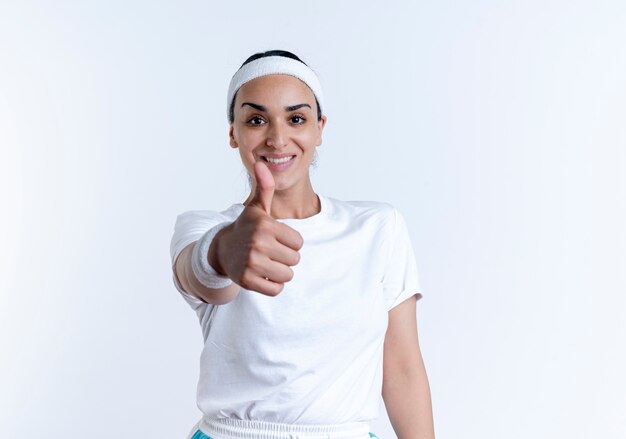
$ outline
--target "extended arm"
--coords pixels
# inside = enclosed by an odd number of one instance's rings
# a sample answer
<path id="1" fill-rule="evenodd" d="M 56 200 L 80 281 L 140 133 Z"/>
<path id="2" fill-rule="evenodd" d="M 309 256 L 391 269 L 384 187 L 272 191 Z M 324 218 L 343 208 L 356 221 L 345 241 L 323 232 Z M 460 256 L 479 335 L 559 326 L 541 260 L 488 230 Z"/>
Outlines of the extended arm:
<path id="1" fill-rule="evenodd" d="M 192 251 L 197 241 L 186 246 L 180 253 L 176 259 L 174 267 L 175 273 L 180 284 L 185 291 L 207 303 L 216 304 L 224 304 L 233 300 L 240 290 L 240 286 L 234 282 L 226 287 L 219 289 L 214 289 L 206 287 L 198 281 L 192 269 L 191 264 Z M 217 256 L 219 245 L 219 240 L 223 233 L 227 232 L 228 226 L 216 233 L 209 248 L 208 259 L 209 264 L 220 274 L 225 275 L 222 270 Z"/>
<path id="2" fill-rule="evenodd" d="M 434 439 L 434 427 L 429 383 L 419 345 L 417 330 L 416 307 L 417 298 L 415 294 L 392 309 L 389 313 L 389 321 L 384 344 L 383 377 L 383 384 L 382 395 L 390 421 L 398 439 Z"/>

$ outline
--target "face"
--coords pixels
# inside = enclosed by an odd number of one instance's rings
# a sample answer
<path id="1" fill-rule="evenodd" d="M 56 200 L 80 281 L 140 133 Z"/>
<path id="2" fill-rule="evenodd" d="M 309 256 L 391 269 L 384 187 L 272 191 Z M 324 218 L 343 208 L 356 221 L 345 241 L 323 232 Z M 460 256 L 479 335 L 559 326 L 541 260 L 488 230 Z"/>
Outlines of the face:
<path id="1" fill-rule="evenodd" d="M 246 83 L 237 92 L 234 107 L 234 121 L 230 128 L 229 134 L 231 147 L 238 148 L 242 162 L 250 175 L 254 177 L 254 163 L 259 160 L 263 160 L 272 173 L 275 183 L 275 190 L 284 190 L 290 188 L 302 188 L 309 183 L 309 169 L 316 147 L 322 144 L 322 131 L 327 118 L 323 115 L 321 121 L 317 122 L 317 110 L 314 94 L 305 83 L 293 76 L 284 74 L 274 74 L 260 77 Z M 282 164 L 272 164 L 265 159 L 280 156 L 294 156 L 289 162 Z"/>

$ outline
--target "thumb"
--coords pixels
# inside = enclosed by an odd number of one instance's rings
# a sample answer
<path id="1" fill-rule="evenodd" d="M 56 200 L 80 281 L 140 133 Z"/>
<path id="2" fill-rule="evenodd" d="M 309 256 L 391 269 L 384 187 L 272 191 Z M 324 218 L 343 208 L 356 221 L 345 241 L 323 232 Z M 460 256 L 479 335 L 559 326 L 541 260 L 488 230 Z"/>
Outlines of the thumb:
<path id="1" fill-rule="evenodd" d="M 255 195 L 249 204 L 261 207 L 271 218 L 271 205 L 274 193 L 275 185 L 272 173 L 267 166 L 260 160 L 254 163 L 254 169 L 256 181 Z"/>

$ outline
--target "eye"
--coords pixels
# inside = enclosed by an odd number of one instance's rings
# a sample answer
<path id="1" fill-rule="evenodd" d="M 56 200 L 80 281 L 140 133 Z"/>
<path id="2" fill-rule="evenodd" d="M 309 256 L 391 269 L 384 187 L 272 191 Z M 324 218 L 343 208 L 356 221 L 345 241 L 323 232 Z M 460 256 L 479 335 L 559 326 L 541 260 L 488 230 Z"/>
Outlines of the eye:
<path id="1" fill-rule="evenodd" d="M 261 125 L 261 123 L 253 123 L 253 121 L 263 121 L 263 119 L 259 116 L 254 116 L 248 120 L 248 123 L 251 125 Z"/>
<path id="2" fill-rule="evenodd" d="M 304 123 L 306 119 L 300 115 L 293 115 L 291 118 L 292 122 L 295 119 L 299 119 L 302 121 L 298 122 L 294 122 L 297 124 L 304 124 Z"/>

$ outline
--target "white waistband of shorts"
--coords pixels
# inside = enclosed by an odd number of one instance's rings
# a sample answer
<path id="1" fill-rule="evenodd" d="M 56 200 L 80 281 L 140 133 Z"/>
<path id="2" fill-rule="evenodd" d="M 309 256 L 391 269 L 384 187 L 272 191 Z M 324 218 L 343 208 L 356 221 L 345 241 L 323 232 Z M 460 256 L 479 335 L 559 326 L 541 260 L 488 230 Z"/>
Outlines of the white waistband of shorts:
<path id="1" fill-rule="evenodd" d="M 337 424 L 292 424 L 230 418 L 222 418 L 214 419 L 203 417 L 198 428 L 213 439 L 369 439 L 370 424 L 366 421 Z"/>

